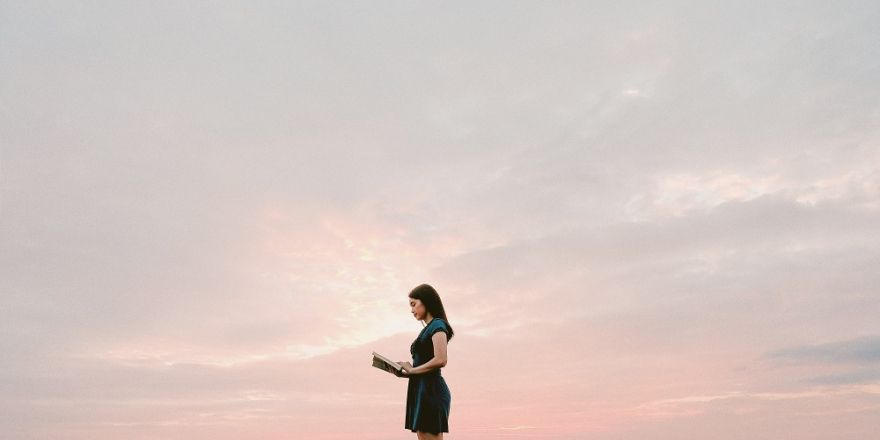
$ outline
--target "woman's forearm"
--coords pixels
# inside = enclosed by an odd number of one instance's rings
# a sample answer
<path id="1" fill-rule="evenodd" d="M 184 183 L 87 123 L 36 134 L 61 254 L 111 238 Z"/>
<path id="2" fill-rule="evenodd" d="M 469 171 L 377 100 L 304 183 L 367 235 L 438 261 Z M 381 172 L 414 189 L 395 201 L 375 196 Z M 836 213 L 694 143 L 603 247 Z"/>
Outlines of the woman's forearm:
<path id="1" fill-rule="evenodd" d="M 423 374 L 432 371 L 432 370 L 442 368 L 446 364 L 436 357 L 435 357 L 427 362 L 417 367 L 413 367 L 410 371 L 410 374 Z"/>

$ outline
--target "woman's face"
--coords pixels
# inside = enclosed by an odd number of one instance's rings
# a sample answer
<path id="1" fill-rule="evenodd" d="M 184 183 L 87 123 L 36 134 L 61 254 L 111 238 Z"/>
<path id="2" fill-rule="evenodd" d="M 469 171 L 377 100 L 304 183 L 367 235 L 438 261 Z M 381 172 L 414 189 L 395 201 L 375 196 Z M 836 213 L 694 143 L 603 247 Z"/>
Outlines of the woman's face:
<path id="1" fill-rule="evenodd" d="M 426 309 L 423 303 L 418 299 L 409 298 L 409 302 L 411 307 L 411 312 L 417 320 L 424 320 L 426 317 Z"/>

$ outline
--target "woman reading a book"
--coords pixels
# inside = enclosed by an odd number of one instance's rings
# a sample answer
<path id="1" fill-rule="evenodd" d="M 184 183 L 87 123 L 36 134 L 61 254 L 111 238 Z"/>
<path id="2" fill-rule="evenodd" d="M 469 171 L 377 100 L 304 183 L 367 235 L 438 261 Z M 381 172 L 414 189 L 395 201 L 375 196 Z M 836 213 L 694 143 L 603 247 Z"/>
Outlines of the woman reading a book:
<path id="1" fill-rule="evenodd" d="M 410 347 L 412 362 L 398 362 L 403 366 L 404 376 L 409 378 L 406 409 L 405 428 L 417 433 L 419 440 L 443 440 L 443 432 L 449 432 L 448 423 L 451 400 L 451 394 L 439 370 L 447 364 L 447 344 L 454 333 L 448 322 L 444 308 L 438 293 L 431 285 L 423 284 L 414 288 L 408 295 L 411 311 L 415 318 L 425 323 L 424 327 Z"/>

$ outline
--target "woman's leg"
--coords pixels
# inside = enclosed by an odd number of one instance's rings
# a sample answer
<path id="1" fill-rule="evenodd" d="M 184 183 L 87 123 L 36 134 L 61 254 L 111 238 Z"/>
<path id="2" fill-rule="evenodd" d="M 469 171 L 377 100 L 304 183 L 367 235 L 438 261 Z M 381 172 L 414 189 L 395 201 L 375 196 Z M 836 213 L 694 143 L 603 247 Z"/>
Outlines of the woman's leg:
<path id="1" fill-rule="evenodd" d="M 417 431 L 417 433 L 419 436 L 419 440 L 443 440 L 443 432 L 442 432 L 435 434 L 427 432 Z"/>

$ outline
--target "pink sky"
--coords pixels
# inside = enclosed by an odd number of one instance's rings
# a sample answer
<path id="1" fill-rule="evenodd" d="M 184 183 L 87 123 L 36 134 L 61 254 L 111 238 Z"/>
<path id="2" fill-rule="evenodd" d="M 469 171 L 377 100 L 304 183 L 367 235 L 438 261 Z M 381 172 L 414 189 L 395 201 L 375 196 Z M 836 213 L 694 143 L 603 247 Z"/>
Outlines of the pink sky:
<path id="1" fill-rule="evenodd" d="M 449 439 L 714 439 L 867 439 L 880 429 L 880 173 L 880 103 L 877 5 L 869 2 L 826 6 L 641 6 L 480 3 L 258 5 L 230 2 L 223 5 L 10 4 L 0 7 L 0 291 L 0 349 L 0 438 L 82 440 L 415 439 L 404 427 L 406 382 L 371 367 L 371 352 L 409 361 L 409 345 L 422 327 L 410 314 L 406 293 L 417 284 L 430 283 L 440 292 L 455 333 L 443 372 L 452 394 Z"/>

